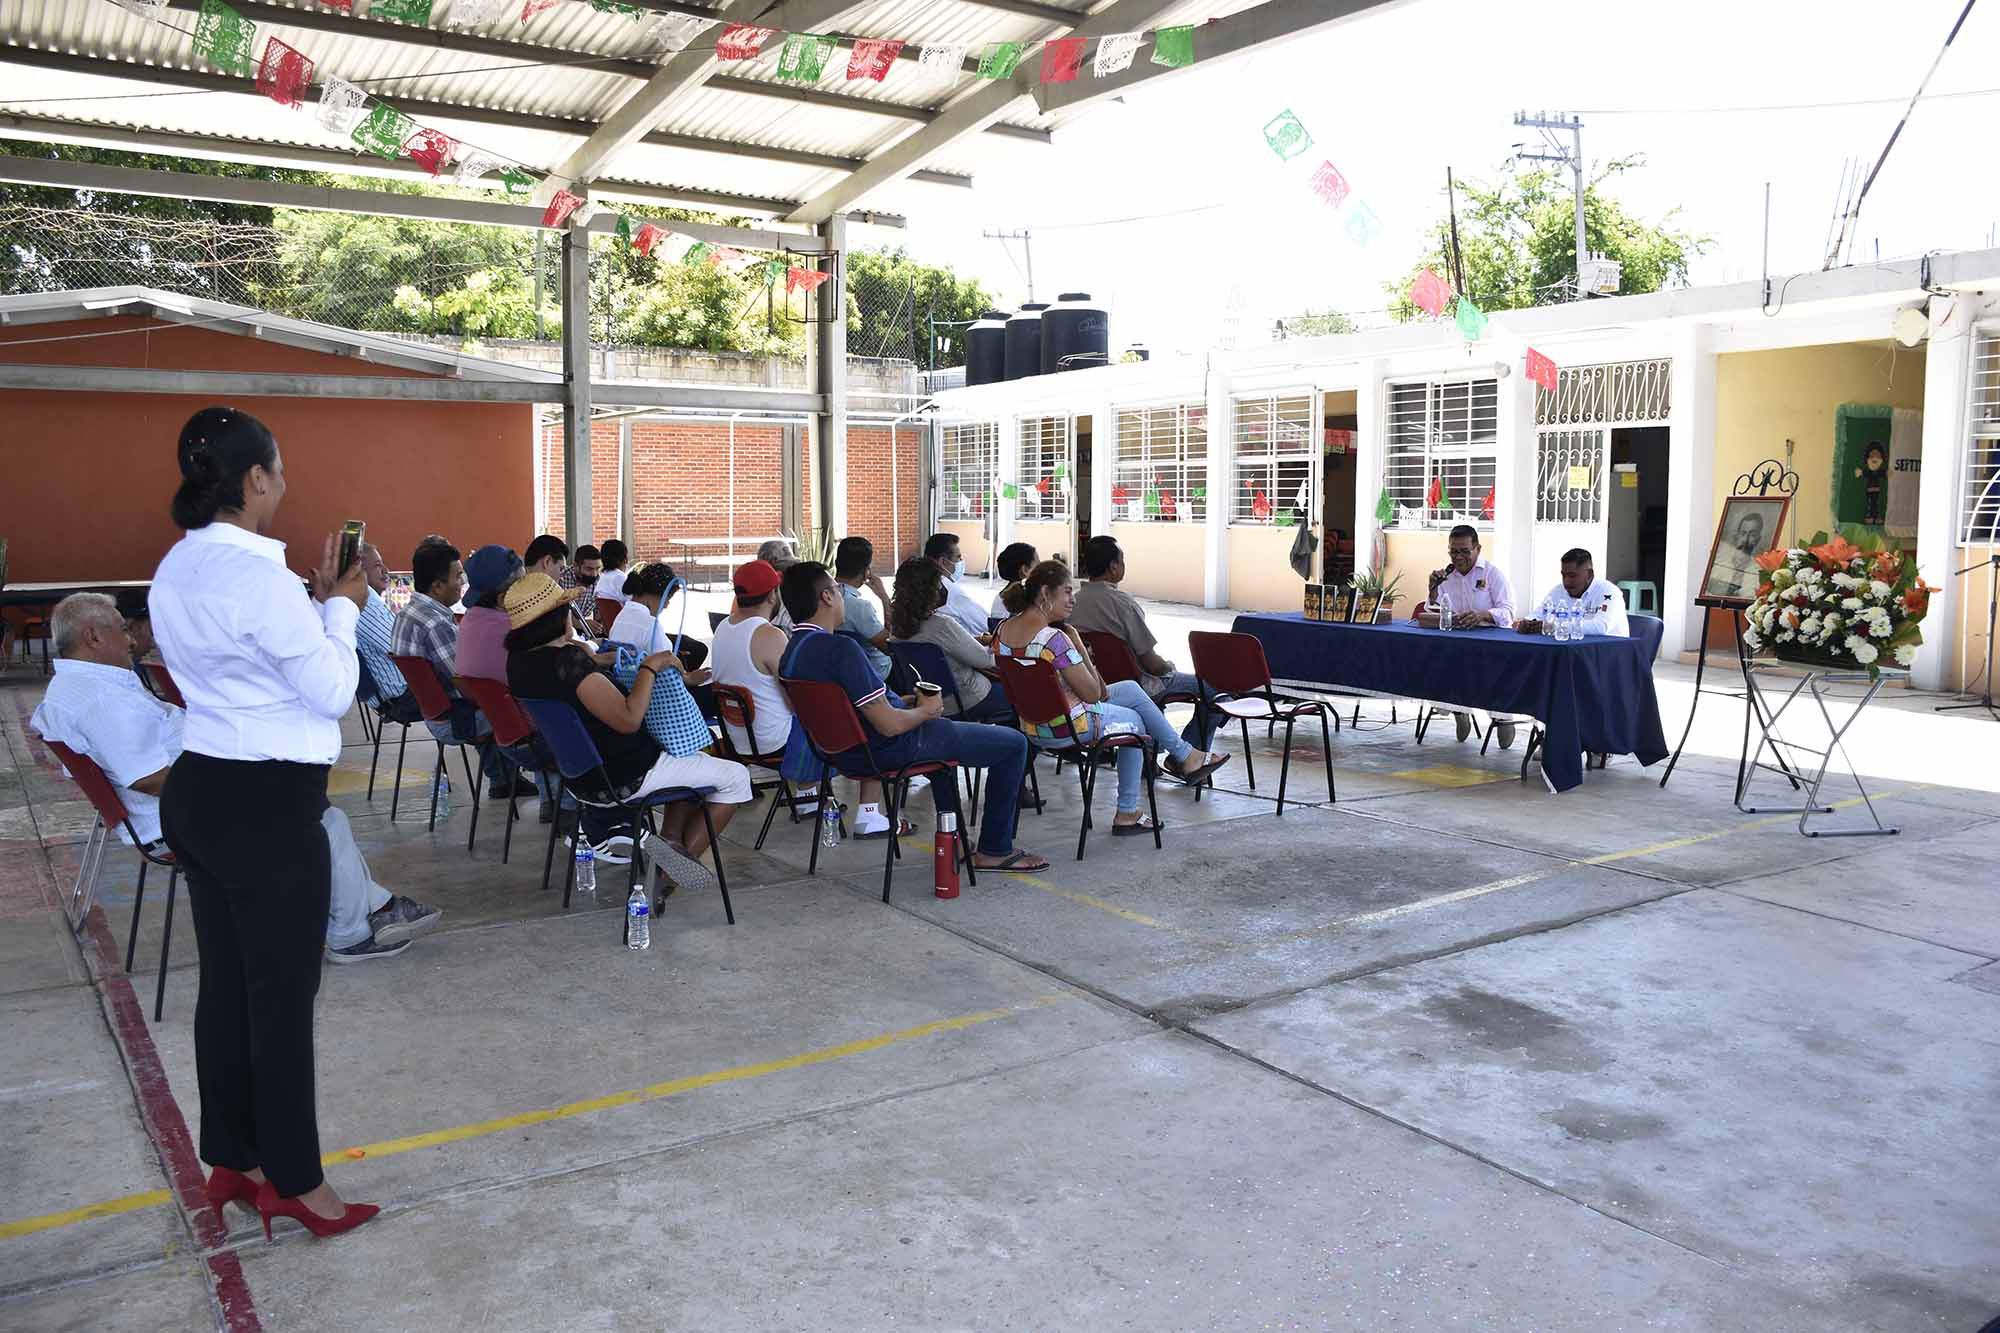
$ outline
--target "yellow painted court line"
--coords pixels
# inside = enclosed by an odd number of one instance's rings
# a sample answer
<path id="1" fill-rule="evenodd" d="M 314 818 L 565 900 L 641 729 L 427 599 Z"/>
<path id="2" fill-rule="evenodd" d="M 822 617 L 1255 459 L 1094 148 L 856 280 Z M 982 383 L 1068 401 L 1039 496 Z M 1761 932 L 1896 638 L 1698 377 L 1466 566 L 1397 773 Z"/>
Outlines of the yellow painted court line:
<path id="1" fill-rule="evenodd" d="M 1510 772 L 1443 763 L 1391 772 L 1385 776 L 1446 788 L 1462 788 L 1511 780 L 1516 776 Z"/>
<path id="2" fill-rule="evenodd" d="M 1579 864 L 1602 865 L 1630 858 L 1676 850 L 1737 833 L 1781 825 L 1797 823 L 1799 816 L 1795 812 L 1770 816 L 1716 830 L 1584 859 Z M 1871 794 L 1874 800 L 1884 800 L 1897 795 L 1926 789 L 1931 784 L 1912 784 Z M 1847 809 L 1864 804 L 1863 798 L 1857 796 L 1829 804 L 1832 810 Z"/>
<path id="3" fill-rule="evenodd" d="M 1202 943 L 1212 943 L 1205 938 L 1184 929 L 1093 896 L 1063 888 L 1033 874 L 1007 873 L 1005 878 L 1131 922 Z M 911 836 L 901 840 L 906 847 L 928 856 L 932 850 Z"/>
<path id="4" fill-rule="evenodd" d="M 484 1137 L 512 1130 L 644 1103 L 698 1090 L 831 1062 L 1031 1012 L 1073 998 L 1069 993 L 1050 993 L 1016 1005 L 970 1013 L 776 1059 L 693 1075 L 622 1092 L 548 1108 L 360 1146 L 361 1159 L 352 1158 L 353 1148 L 323 1153 L 322 1165 L 353 1165 L 374 1159 Z M 153 1190 L 50 1214 L 0 1224 L 0 1240 L 168 1203 L 172 1197 L 167 1190 Z"/>
<path id="5" fill-rule="evenodd" d="M 133 1194 L 72 1209 L 0 1224 L 0 1240 L 10 1239 L 102 1217 L 112 1216 L 165 1204 L 172 1198 L 169 1191 L 162 1189 Z"/>

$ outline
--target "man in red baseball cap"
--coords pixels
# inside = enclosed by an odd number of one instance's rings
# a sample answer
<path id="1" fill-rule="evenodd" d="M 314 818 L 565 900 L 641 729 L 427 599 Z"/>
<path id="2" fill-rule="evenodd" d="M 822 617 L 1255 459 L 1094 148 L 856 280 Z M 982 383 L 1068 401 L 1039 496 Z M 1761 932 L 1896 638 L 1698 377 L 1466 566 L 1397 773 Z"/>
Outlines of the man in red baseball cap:
<path id="1" fill-rule="evenodd" d="M 778 610 L 781 573 L 767 560 L 756 559 L 737 567 L 732 577 L 735 603 L 728 617 L 713 631 L 709 662 L 713 684 L 741 688 L 751 699 L 754 736 L 744 728 L 724 722 L 727 743 L 738 755 L 768 755 L 784 751 L 781 777 L 796 787 L 799 798 L 816 797 L 818 769 L 778 680 L 778 664 L 788 644 L 787 632 L 774 623 Z M 799 813 L 816 814 L 816 801 L 795 806 Z"/>

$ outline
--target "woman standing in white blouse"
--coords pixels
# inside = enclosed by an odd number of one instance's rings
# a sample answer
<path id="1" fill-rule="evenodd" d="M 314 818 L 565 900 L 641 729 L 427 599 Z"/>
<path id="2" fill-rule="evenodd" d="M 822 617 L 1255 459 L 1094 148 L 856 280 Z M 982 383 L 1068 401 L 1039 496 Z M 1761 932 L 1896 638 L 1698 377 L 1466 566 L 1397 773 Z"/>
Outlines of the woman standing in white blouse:
<path id="1" fill-rule="evenodd" d="M 164 835 L 186 875 L 200 953 L 195 1039 L 201 1108 L 201 1157 L 214 1167 L 207 1194 L 218 1211 L 232 1200 L 257 1208 L 268 1234 L 273 1216 L 292 1217 L 318 1236 L 334 1235 L 369 1220 L 376 1206 L 345 1204 L 322 1176 L 314 1094 L 313 1014 L 331 885 L 330 852 L 321 822 L 328 772 L 341 747 L 340 719 L 352 704 L 359 672 L 354 630 L 367 586 L 358 561 L 343 572 L 329 537 L 309 598 L 284 563 L 284 545 L 265 535 L 286 491 L 276 443 L 266 426 L 236 409 L 212 406 L 184 426 L 177 450 L 182 483 L 173 500 L 173 518 L 185 532 L 155 573 L 150 602 L 159 647 L 187 702 L 185 746 L 166 786 L 161 812 Z"/>

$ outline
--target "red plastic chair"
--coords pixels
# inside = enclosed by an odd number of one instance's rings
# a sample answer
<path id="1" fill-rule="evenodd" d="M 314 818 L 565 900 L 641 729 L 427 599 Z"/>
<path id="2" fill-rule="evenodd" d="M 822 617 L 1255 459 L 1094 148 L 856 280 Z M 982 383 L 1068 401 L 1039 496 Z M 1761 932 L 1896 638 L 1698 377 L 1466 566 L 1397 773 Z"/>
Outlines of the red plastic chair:
<path id="1" fill-rule="evenodd" d="M 98 815 L 87 843 L 77 883 L 71 893 L 70 914 L 73 928 L 80 930 L 91 908 L 97 874 L 113 829 L 122 826 L 142 858 L 136 889 L 125 964 L 128 975 L 132 970 L 144 890 L 149 866 L 169 867 L 170 873 L 154 1014 L 155 1023 L 161 1019 L 179 867 L 172 853 L 161 844 L 152 849 L 140 843 L 118 790 L 96 762 L 53 740 L 44 742 L 82 789 Z"/>
<path id="2" fill-rule="evenodd" d="M 452 702 L 436 670 L 427 658 L 392 655 L 391 660 L 404 677 L 417 704 L 422 718 L 427 723 L 449 723 Z M 467 752 L 467 743 L 438 740 L 438 755 L 433 778 L 428 831 L 435 831 L 438 779 L 444 776 L 445 748 L 448 743 L 457 746 L 466 774 L 468 787 L 472 790 L 474 833 L 478 816 L 478 779 Z M 403 757 L 407 744 L 407 727 L 398 746 L 398 779 L 392 802 L 391 821 L 395 821 L 400 793 Z"/>
<path id="3" fill-rule="evenodd" d="M 51 673 L 50 648 L 52 632 L 50 607 L 38 604 L 21 604 L 0 607 L 0 644 L 4 644 L 10 636 L 19 643 L 21 656 L 24 663 L 32 659 L 32 643 L 39 638 L 42 644 L 42 668 L 44 676 Z"/>
<path id="4" fill-rule="evenodd" d="M 595 601 L 594 617 L 600 637 L 609 635 L 618 616 L 626 603 L 626 599 L 601 595 Z"/>
<path id="5" fill-rule="evenodd" d="M 562 779 L 554 761 L 537 742 L 538 733 L 532 722 L 503 682 L 483 677 L 456 676 L 455 684 L 460 693 L 473 701 L 491 726 L 493 740 L 502 747 L 530 746 L 542 761 L 536 771 L 554 775 L 559 784 Z M 512 826 L 519 820 L 518 806 L 510 796 L 507 823 L 503 840 L 503 866 L 510 859 Z M 557 830 L 561 822 L 559 818 L 551 823 L 548 852 L 545 856 L 544 889 L 548 889 Z M 478 790 L 476 786 L 473 830 L 468 839 L 468 853 L 473 849 L 473 838 L 476 834 Z"/>
<path id="6" fill-rule="evenodd" d="M 1161 829 L 1156 800 L 1157 745 L 1145 734 L 1100 735 L 1093 739 L 1077 734 L 1069 717 L 1069 705 L 1053 663 L 1046 661 L 1023 662 L 1004 651 L 996 655 L 1001 685 L 1017 717 L 1024 719 L 1060 719 L 1054 741 L 1037 739 L 1032 746 L 1075 758 L 1083 799 L 1076 860 L 1082 860 L 1092 822 L 1091 805 L 1099 763 L 1123 747 L 1138 746 L 1144 756 L 1143 773 L 1156 849 L 1162 846 Z"/>
<path id="7" fill-rule="evenodd" d="M 150 692 L 162 701 L 185 710 L 188 705 L 164 663 L 147 661 L 140 664 Z"/>
<path id="8" fill-rule="evenodd" d="M 1081 636 L 1090 655 L 1107 685 L 1125 680 L 1141 681 L 1143 672 L 1129 645 L 1117 635 L 1102 631 L 1082 631 Z M 1154 700 L 1162 710 L 1171 705 L 1186 703 L 1194 706 L 1198 719 L 1205 716 L 1207 706 L 1198 692 L 1168 691 Z M 1212 776 L 1195 785 L 1195 800 L 1199 801 L 1202 788 L 1214 786 Z"/>
<path id="9" fill-rule="evenodd" d="M 751 768 L 761 768 L 778 776 L 759 782 L 753 775 L 753 796 L 760 789 L 773 791 L 773 798 L 753 848 L 761 851 L 780 807 L 786 809 L 793 824 L 799 823 L 798 807 L 802 802 L 782 773 L 784 749 L 763 753 L 750 753 L 737 746 L 730 735 L 730 727 L 737 727 L 754 740 L 755 734 L 755 700 L 746 688 L 712 682 L 710 686 L 723 725 L 720 731 L 719 749 L 722 756 Z"/>
<path id="10" fill-rule="evenodd" d="M 886 838 L 883 902 L 890 902 L 894 862 L 900 858 L 900 811 L 910 777 L 948 773 L 953 784 L 958 782 L 957 761 L 924 761 L 885 769 L 874 756 L 862 719 L 844 690 L 834 683 L 781 677 L 780 683 L 821 767 L 820 792 L 822 801 L 831 799 L 830 781 L 835 770 L 850 778 L 879 780 L 883 785 L 885 813 L 891 832 Z M 976 887 L 976 871 L 972 861 L 970 839 L 962 834 L 960 839 L 970 883 Z M 814 836 L 808 874 L 815 874 L 821 840 Z M 837 765 L 832 756 L 857 752 L 863 761 Z"/>
<path id="11" fill-rule="evenodd" d="M 1253 792 L 1256 788 L 1248 724 L 1249 720 L 1285 721 L 1286 728 L 1276 814 L 1282 817 L 1295 722 L 1303 715 L 1318 714 L 1322 728 L 1324 761 L 1330 801 L 1336 801 L 1328 719 L 1337 730 L 1340 720 L 1329 702 L 1277 694 L 1261 642 L 1247 634 L 1194 631 L 1188 637 L 1197 681 L 1217 694 L 1234 696 L 1213 705 L 1226 715 L 1242 722 L 1245 769 Z"/>

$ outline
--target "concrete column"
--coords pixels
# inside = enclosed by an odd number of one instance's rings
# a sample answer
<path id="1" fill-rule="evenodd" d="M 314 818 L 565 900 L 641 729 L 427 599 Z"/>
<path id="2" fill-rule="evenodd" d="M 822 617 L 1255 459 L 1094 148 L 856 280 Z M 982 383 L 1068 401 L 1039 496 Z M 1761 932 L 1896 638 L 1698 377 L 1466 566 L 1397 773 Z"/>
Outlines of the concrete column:
<path id="1" fill-rule="evenodd" d="M 1017 416 L 1005 416 L 998 422 L 995 458 L 995 493 L 991 498 L 990 512 L 993 516 L 991 545 L 996 559 L 998 551 L 1015 540 L 1019 500 L 1005 499 L 1005 488 L 1009 483 L 1019 485 L 1022 418 Z"/>
<path id="2" fill-rule="evenodd" d="M 1230 380 L 1224 372 L 1211 366 L 1205 380 L 1207 419 L 1207 502 L 1203 537 L 1204 587 L 1204 606 L 1212 608 L 1229 605 L 1228 551 L 1229 521 L 1234 496 L 1232 470 L 1234 447 L 1234 422 L 1229 392 Z"/>
<path id="3" fill-rule="evenodd" d="M 815 390 L 825 396 L 825 410 L 818 414 L 815 425 L 815 468 L 819 502 L 815 510 L 822 526 L 836 537 L 846 535 L 848 518 L 847 397 L 847 348 L 844 304 L 845 216 L 835 215 L 817 228 L 834 256 L 834 278 L 822 284 L 816 295 L 818 316 L 813 344 L 818 355 L 812 367 Z"/>
<path id="4" fill-rule="evenodd" d="M 1669 515 L 1666 569 L 1667 585 L 1660 590 L 1664 628 L 1662 650 L 1667 656 L 1698 649 L 1701 639 L 1703 610 L 1692 603 L 1700 590 L 1714 530 L 1715 508 L 1715 442 L 1717 359 L 1709 326 L 1690 322 L 1674 329 L 1670 370 Z"/>
<path id="5" fill-rule="evenodd" d="M 1929 304 L 1930 328 L 1926 354 L 1918 529 L 1918 560 L 1925 581 L 1936 586 L 1923 627 L 1925 641 L 1912 671 L 1912 681 L 1919 689 L 1938 690 L 1953 678 L 1960 653 L 1958 621 L 1966 580 L 1952 577 L 1967 555 L 1959 545 L 1958 493 L 1969 442 L 1969 383 L 1972 329 L 1986 302 L 1973 292 L 1948 297 L 1933 297 Z M 1968 576 L 1982 592 L 1982 575 Z"/>
<path id="6" fill-rule="evenodd" d="M 1093 430 L 1090 473 L 1092 481 L 1090 503 L 1091 519 L 1088 531 L 1079 531 L 1078 549 L 1091 537 L 1102 534 L 1108 535 L 1111 518 L 1111 488 L 1115 484 L 1118 455 L 1118 426 L 1115 408 L 1108 396 L 1099 401 L 1092 410 Z"/>
<path id="7" fill-rule="evenodd" d="M 619 534 L 637 558 L 637 547 L 635 512 L 635 482 L 633 448 L 633 424 L 629 416 L 618 420 L 619 441 Z"/>
<path id="8" fill-rule="evenodd" d="M 579 225 L 564 231 L 561 240 L 562 351 L 564 378 L 564 418 L 565 538 L 570 548 L 592 543 L 591 412 L 591 366 L 589 324 L 589 233 Z"/>
<path id="9" fill-rule="evenodd" d="M 1374 543 L 1380 529 L 1375 510 L 1383 488 L 1387 434 L 1384 416 L 1384 365 L 1379 359 L 1366 359 L 1356 366 L 1356 399 L 1357 427 L 1355 445 L 1356 492 L 1353 525 L 1357 573 L 1372 567 Z"/>
<path id="10" fill-rule="evenodd" d="M 1509 370 L 1497 383 L 1497 445 L 1494 517 L 1490 525 L 1499 553 L 1494 559 L 1511 579 L 1517 600 L 1540 595 L 1533 590 L 1554 582 L 1554 573 L 1536 568 L 1533 539 L 1538 440 L 1536 416 L 1537 386 L 1526 377 L 1521 366 L 1505 363 Z M 1476 508 L 1482 496 L 1472 496 L 1469 501 Z"/>

